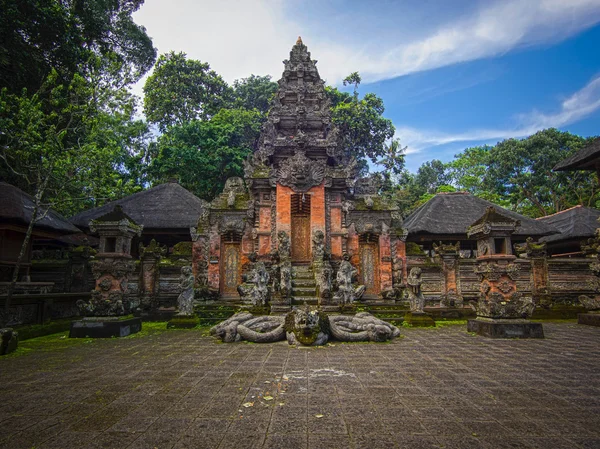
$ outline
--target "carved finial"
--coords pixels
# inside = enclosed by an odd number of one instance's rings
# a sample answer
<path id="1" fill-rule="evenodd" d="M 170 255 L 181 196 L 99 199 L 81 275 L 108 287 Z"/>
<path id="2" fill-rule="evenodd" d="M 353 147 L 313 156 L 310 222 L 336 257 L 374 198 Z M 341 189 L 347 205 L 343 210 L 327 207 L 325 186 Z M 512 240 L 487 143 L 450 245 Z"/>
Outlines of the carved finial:
<path id="1" fill-rule="evenodd" d="M 303 42 L 301 36 L 299 36 L 296 42 L 296 45 L 303 45 Z"/>

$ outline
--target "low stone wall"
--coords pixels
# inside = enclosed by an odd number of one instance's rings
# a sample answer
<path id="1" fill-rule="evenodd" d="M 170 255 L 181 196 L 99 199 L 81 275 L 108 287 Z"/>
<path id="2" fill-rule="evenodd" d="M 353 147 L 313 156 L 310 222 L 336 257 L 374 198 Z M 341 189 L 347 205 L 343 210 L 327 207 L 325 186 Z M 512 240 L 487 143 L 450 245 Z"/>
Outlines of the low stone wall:
<path id="1" fill-rule="evenodd" d="M 77 300 L 83 300 L 88 301 L 90 297 L 90 292 L 85 293 L 71 293 L 20 295 L 13 296 L 8 311 L 5 310 L 6 296 L 0 296 L 0 327 L 33 324 L 42 324 L 52 320 L 75 317 L 79 315 L 79 311 L 76 305 Z"/>
<path id="2" fill-rule="evenodd" d="M 545 267 L 547 271 L 546 276 L 538 276 L 538 282 L 546 280 L 546 285 L 538 285 L 538 291 L 546 287 L 553 304 L 567 304 L 578 305 L 578 295 L 595 295 L 591 284 L 595 277 L 589 267 L 591 259 L 587 258 L 549 258 Z M 417 256 L 407 256 L 407 271 L 414 267 L 419 267 L 422 271 L 422 290 L 428 306 L 437 306 L 441 298 L 444 281 L 444 272 L 441 262 L 434 258 Z M 457 259 L 458 267 L 457 290 L 462 293 L 465 302 L 478 299 L 480 283 L 474 269 L 478 261 L 474 258 L 464 259 Z M 532 267 L 532 261 L 528 259 L 518 259 L 514 262 L 519 265 L 519 273 L 517 281 L 517 289 L 525 295 L 534 295 L 534 273 Z"/>

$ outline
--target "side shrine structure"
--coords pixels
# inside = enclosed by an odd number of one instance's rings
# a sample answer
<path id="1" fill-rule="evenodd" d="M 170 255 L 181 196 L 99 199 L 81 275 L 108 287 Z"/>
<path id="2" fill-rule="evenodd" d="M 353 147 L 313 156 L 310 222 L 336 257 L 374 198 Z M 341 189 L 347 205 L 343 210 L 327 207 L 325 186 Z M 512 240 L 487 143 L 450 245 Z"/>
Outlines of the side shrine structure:
<path id="1" fill-rule="evenodd" d="M 269 303 L 284 310 L 294 304 L 342 305 L 359 298 L 392 300 L 399 295 L 404 263 L 404 234 L 399 213 L 377 195 L 379 188 L 374 178 L 357 178 L 357 161 L 348 156 L 341 145 L 338 131 L 331 121 L 330 104 L 316 64 L 300 37 L 290 53 L 271 109 L 259 139 L 258 147 L 245 163 L 245 178 L 229 178 L 223 191 L 200 217 L 197 226 L 192 228 L 193 266 L 197 287 L 216 297 L 223 299 L 263 305 Z"/>

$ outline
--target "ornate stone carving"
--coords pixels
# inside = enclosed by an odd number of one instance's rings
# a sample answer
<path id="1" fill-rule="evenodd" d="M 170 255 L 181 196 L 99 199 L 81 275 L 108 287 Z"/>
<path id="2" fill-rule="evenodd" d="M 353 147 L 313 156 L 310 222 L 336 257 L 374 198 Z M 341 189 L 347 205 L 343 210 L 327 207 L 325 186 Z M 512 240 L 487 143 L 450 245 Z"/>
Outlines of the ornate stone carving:
<path id="1" fill-rule="evenodd" d="M 515 253 L 520 257 L 524 257 L 532 259 L 535 258 L 542 258 L 546 257 L 547 253 L 546 249 L 547 245 L 545 242 L 537 243 L 532 240 L 534 238 L 528 237 L 525 243 L 519 244 L 514 244 Z"/>
<path id="2" fill-rule="evenodd" d="M 591 311 L 600 311 L 600 298 L 598 297 L 592 297 L 594 298 L 584 295 L 580 295 L 578 299 L 581 304 L 586 310 Z"/>
<path id="3" fill-rule="evenodd" d="M 336 340 L 352 342 L 353 341 L 366 341 L 381 342 L 390 340 L 400 335 L 400 331 L 397 327 L 377 318 L 366 312 L 360 312 L 353 316 L 339 315 L 329 317 L 329 323 L 332 335 Z"/>
<path id="4" fill-rule="evenodd" d="M 305 155 L 304 151 L 297 150 L 294 156 L 286 160 L 284 165 L 280 166 L 276 175 L 276 181 L 280 184 L 292 188 L 295 192 L 302 193 L 306 192 L 312 187 L 320 185 L 323 181 L 326 173 L 325 162 L 312 160 Z"/>
<path id="5" fill-rule="evenodd" d="M 270 277 L 265 265 L 263 262 L 257 262 L 249 275 L 244 275 L 246 281 L 238 287 L 238 292 L 244 301 L 248 301 L 255 306 L 264 306 L 267 304 L 269 297 L 269 291 L 268 286 Z"/>
<path id="6" fill-rule="evenodd" d="M 424 313 L 424 306 L 425 302 L 421 287 L 422 283 L 422 279 L 421 278 L 422 272 L 421 268 L 417 267 L 413 267 L 410 271 L 407 281 L 408 287 L 408 295 L 410 307 L 411 312 Z"/>
<path id="7" fill-rule="evenodd" d="M 210 334 L 228 343 L 244 340 L 259 343 L 266 343 L 279 341 L 287 338 L 289 344 L 311 346 L 325 344 L 332 337 L 339 341 L 353 342 L 360 341 L 369 341 L 380 342 L 389 340 L 400 335 L 399 329 L 367 313 L 358 313 L 354 316 L 340 315 L 332 315 L 328 316 L 317 308 L 306 305 L 295 308 L 284 317 L 275 315 L 254 317 L 251 313 L 240 312 L 210 329 Z"/>
<path id="8" fill-rule="evenodd" d="M 315 307 L 311 307 L 306 304 L 302 307 L 295 308 L 286 315 L 285 325 L 287 340 L 290 345 L 297 345 L 312 346 L 325 344 L 329 338 L 329 321 L 327 315 Z"/>
<path id="9" fill-rule="evenodd" d="M 285 338 L 285 330 L 284 325 L 285 317 L 275 315 L 254 317 L 251 313 L 240 312 L 210 329 L 210 334 L 228 343 L 245 340 L 257 343 L 266 343 L 279 341 Z"/>
<path id="10" fill-rule="evenodd" d="M 340 305 L 349 305 L 360 299 L 363 295 L 366 288 L 362 285 L 356 287 L 352 284 L 357 274 L 357 271 L 348 260 L 343 260 L 341 263 L 337 273 L 336 278 L 338 289 L 334 295 L 334 302 Z"/>
<path id="11" fill-rule="evenodd" d="M 179 279 L 179 288 L 181 292 L 178 297 L 177 301 L 178 307 L 178 315 L 185 315 L 187 316 L 194 315 L 194 285 L 195 281 L 192 269 L 190 266 L 185 266 L 181 268 L 181 275 Z"/>

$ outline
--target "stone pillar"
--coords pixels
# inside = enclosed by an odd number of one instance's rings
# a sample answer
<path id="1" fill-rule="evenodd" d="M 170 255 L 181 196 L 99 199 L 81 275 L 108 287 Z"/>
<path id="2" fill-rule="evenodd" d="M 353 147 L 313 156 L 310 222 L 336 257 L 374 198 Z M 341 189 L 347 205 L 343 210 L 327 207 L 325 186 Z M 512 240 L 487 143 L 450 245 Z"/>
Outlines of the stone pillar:
<path id="1" fill-rule="evenodd" d="M 135 271 L 135 265 L 130 254 L 132 237 L 141 235 L 143 227 L 138 225 L 124 213 L 120 206 L 116 206 L 114 210 L 90 222 L 90 231 L 99 233 L 100 241 L 100 250 L 92 263 L 92 273 L 97 282 L 89 303 L 79 299 L 77 303 L 81 314 L 89 319 L 72 323 L 70 337 L 101 337 L 124 336 L 141 330 L 141 322 L 138 317 L 126 320 L 120 318 L 132 312 L 131 301 L 127 296 L 129 276 Z"/>
<path id="2" fill-rule="evenodd" d="M 519 274 L 519 265 L 515 263 L 516 257 L 512 254 L 511 235 L 521 223 L 502 214 L 493 207 L 489 207 L 483 216 L 467 229 L 467 236 L 476 239 L 478 255 L 475 271 L 480 280 L 480 294 L 478 302 L 472 305 L 477 314 L 477 319 L 468 321 L 468 330 L 485 336 L 497 338 L 543 338 L 542 324 L 527 321 L 536 307 L 532 298 L 524 296 L 518 291 L 516 281 Z"/>
<path id="3" fill-rule="evenodd" d="M 459 268 L 459 261 L 460 241 L 454 245 L 450 244 L 443 244 L 441 241 L 439 245 L 432 244 L 436 254 L 441 258 L 443 279 L 440 306 L 448 308 L 463 308 L 463 299 L 460 287 Z"/>

